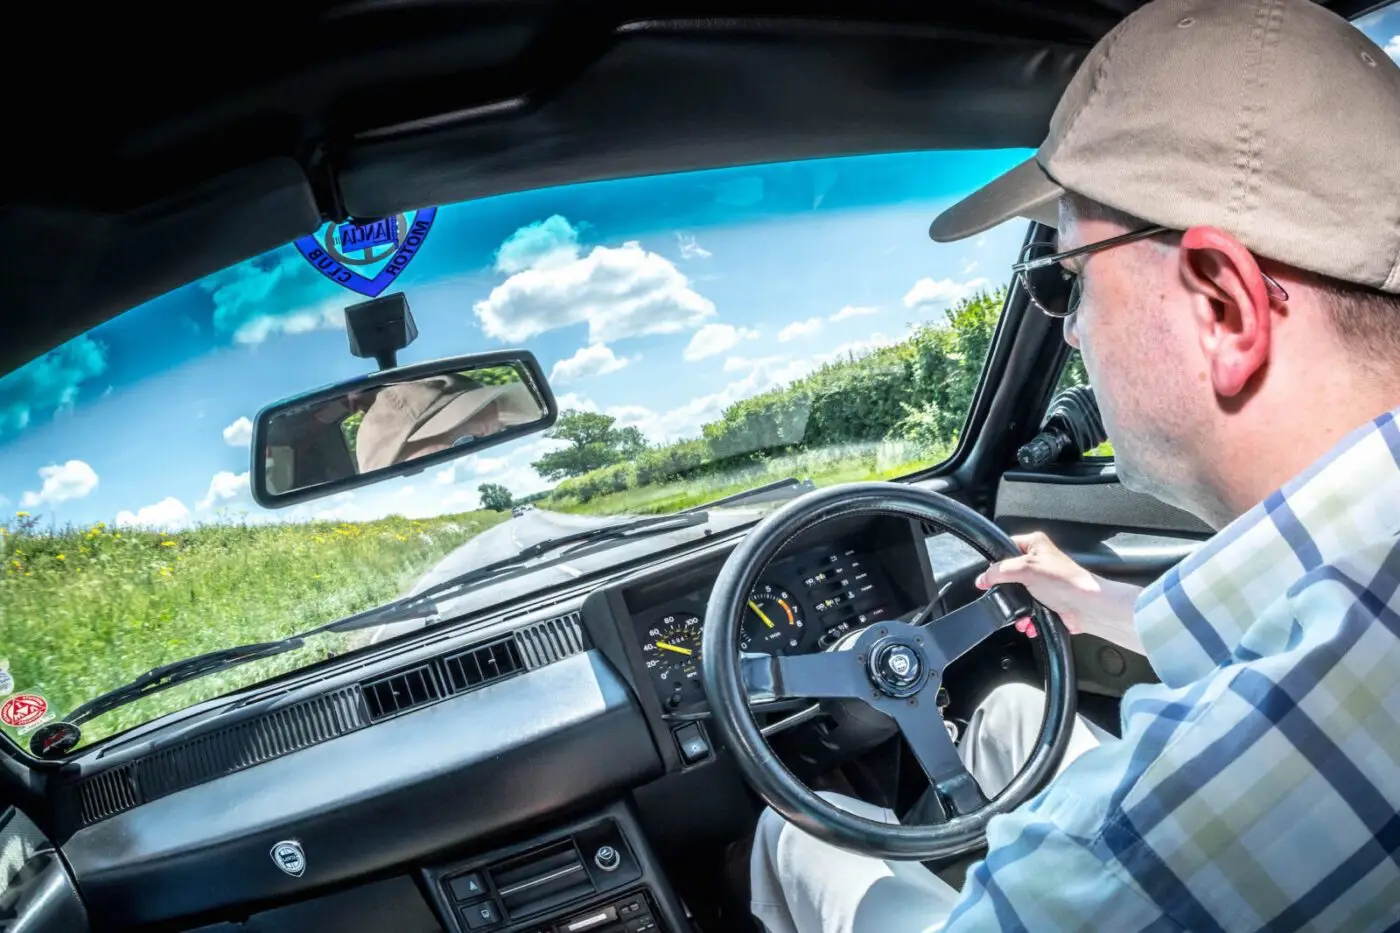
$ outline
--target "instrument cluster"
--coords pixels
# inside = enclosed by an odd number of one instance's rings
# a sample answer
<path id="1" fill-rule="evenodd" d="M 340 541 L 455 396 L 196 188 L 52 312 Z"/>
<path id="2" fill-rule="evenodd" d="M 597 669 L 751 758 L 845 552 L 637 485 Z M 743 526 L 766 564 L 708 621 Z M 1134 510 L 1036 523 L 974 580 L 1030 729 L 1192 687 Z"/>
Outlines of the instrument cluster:
<path id="1" fill-rule="evenodd" d="M 736 651 L 776 654 L 804 654 L 823 650 L 851 629 L 900 614 L 883 569 L 869 554 L 840 543 L 802 552 L 773 562 L 760 577 L 747 599 Z M 637 617 L 638 637 L 646 670 L 665 709 L 680 710 L 704 705 L 705 699 L 700 679 L 700 661 L 705 651 L 713 649 L 703 642 L 705 610 L 714 579 L 704 587 L 692 589 Z"/>

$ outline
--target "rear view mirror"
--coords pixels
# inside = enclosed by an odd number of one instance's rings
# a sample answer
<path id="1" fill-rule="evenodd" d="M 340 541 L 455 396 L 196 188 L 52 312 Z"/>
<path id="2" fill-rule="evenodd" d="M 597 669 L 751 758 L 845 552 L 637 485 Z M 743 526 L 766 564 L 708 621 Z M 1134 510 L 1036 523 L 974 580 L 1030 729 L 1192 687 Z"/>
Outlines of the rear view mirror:
<path id="1" fill-rule="evenodd" d="M 515 350 L 458 357 L 390 369 L 274 403 L 258 413 L 254 426 L 251 492 L 260 507 L 278 508 L 417 471 L 549 428 L 557 419 L 557 405 L 536 359 L 529 351 Z"/>

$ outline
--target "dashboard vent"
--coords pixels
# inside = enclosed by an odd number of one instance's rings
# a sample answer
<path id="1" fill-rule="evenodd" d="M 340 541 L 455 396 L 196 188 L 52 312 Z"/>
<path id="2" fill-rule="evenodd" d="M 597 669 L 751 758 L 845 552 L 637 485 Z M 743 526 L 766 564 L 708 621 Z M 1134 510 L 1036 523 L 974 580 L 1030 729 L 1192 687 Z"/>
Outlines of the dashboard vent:
<path id="1" fill-rule="evenodd" d="M 135 806 L 137 802 L 136 790 L 132 780 L 133 767 L 128 765 L 97 774 L 78 785 L 77 792 L 80 819 L 84 825 L 94 823 Z"/>
<path id="2" fill-rule="evenodd" d="M 249 720 L 162 747 L 137 760 L 83 779 L 70 792 L 76 805 L 76 819 L 82 826 L 91 824 L 144 803 L 354 731 L 369 723 L 358 687 L 351 686 L 315 697 Z"/>
<path id="3" fill-rule="evenodd" d="M 533 669 L 571 656 L 585 650 L 585 641 L 579 613 L 574 612 L 565 616 L 540 622 L 517 631 L 516 640 L 527 667 Z"/>
<path id="4" fill-rule="evenodd" d="M 416 707 L 442 699 L 444 694 L 433 664 L 428 663 L 361 684 L 371 722 L 378 721 Z"/>
<path id="5" fill-rule="evenodd" d="M 478 646 L 441 659 L 449 692 L 457 694 L 507 677 L 526 669 L 518 647 L 513 637 Z"/>
<path id="6" fill-rule="evenodd" d="M 509 919 L 513 921 L 548 910 L 593 893 L 595 886 L 571 838 L 493 866 L 488 870 Z"/>
<path id="7" fill-rule="evenodd" d="M 165 745 L 141 757 L 75 781 L 60 790 L 65 822 L 81 828 L 161 797 L 344 735 L 395 715 L 523 673 L 584 651 L 587 645 L 577 612 L 544 621 L 494 639 L 367 682 L 350 685 L 250 719 Z"/>

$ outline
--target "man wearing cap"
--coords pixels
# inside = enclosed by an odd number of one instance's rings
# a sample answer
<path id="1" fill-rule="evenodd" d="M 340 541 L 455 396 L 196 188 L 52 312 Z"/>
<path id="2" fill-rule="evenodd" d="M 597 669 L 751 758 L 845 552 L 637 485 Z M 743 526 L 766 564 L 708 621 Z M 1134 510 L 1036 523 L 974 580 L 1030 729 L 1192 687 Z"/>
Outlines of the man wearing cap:
<path id="1" fill-rule="evenodd" d="M 540 416 L 539 407 L 523 384 L 518 382 L 486 387 L 463 375 L 445 374 L 389 386 L 379 391 L 364 417 L 356 436 L 355 453 L 361 474 L 447 449 L 468 438 L 489 436 L 517 424 L 526 423 Z"/>
<path id="2" fill-rule="evenodd" d="M 1019 581 L 1077 631 L 1090 630 L 1146 654 L 1162 683 L 1133 687 L 1122 700 L 1120 739 L 1080 727 L 1061 773 L 1030 804 L 988 823 L 988 851 L 957 892 L 917 864 L 888 864 L 830 848 L 766 813 L 751 858 L 754 914 L 771 931 L 1077 930 L 1130 931 L 1386 930 L 1400 918 L 1400 158 L 1400 67 L 1349 23 L 1307 0 L 1156 0 L 1125 19 L 1092 50 L 1062 97 L 1037 156 L 936 218 L 930 234 L 938 241 L 960 240 L 1018 215 L 1057 226 L 1056 242 L 1032 245 L 1014 270 L 1033 307 L 1064 320 L 1065 340 L 1080 349 L 1114 446 L 1120 482 L 1198 515 L 1219 533 L 1143 592 L 1092 576 L 1040 535 L 1020 540 L 1025 556 L 990 566 L 978 585 Z M 1024 687 L 992 694 L 961 744 L 964 759 L 989 796 L 1023 760 L 1042 713 L 1038 693 Z M 894 819 L 890 813 L 849 801 L 873 819 Z"/>

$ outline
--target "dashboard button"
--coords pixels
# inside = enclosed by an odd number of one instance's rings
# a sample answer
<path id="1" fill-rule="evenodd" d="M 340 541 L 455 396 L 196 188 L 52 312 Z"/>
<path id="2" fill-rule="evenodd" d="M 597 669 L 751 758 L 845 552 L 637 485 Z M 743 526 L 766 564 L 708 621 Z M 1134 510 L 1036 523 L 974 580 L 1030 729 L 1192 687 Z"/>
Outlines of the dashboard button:
<path id="1" fill-rule="evenodd" d="M 693 764 L 707 758 L 710 753 L 710 746 L 698 723 L 688 723 L 677 730 L 675 734 L 683 760 L 688 764 Z"/>
<path id="2" fill-rule="evenodd" d="M 485 901 L 466 907 L 461 908 L 461 913 L 469 929 L 484 929 L 498 924 L 501 918 L 498 909 L 493 901 Z"/>
<path id="3" fill-rule="evenodd" d="M 453 897 L 460 901 L 470 900 L 485 894 L 485 888 L 480 873 L 472 872 L 450 879 L 449 884 Z"/>

